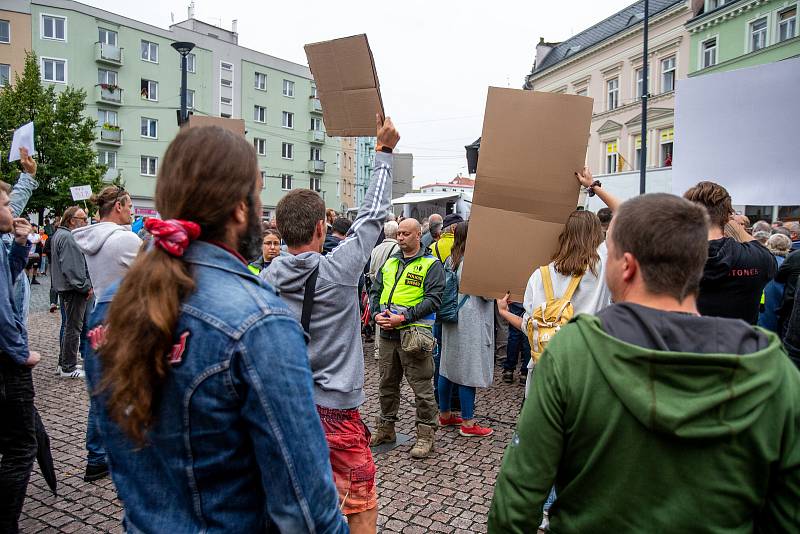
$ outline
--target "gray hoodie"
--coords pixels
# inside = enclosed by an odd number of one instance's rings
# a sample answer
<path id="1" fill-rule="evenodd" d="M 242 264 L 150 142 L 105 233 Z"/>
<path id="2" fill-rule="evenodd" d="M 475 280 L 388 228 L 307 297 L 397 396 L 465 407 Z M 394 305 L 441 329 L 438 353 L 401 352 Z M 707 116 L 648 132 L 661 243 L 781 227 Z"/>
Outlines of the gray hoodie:
<path id="1" fill-rule="evenodd" d="M 87 267 L 94 289 L 96 298 L 100 297 L 105 290 L 115 281 L 125 274 L 138 253 L 143 241 L 127 227 L 111 222 L 100 222 L 95 224 L 75 229 L 72 233 L 76 243 L 85 256 Z"/>
<path id="2" fill-rule="evenodd" d="M 313 269 L 319 265 L 313 310 L 310 322 L 309 360 L 314 379 L 315 401 L 320 406 L 337 409 L 349 409 L 359 407 L 364 401 L 364 361 L 360 330 L 360 310 L 358 290 L 359 279 L 369 259 L 372 249 L 378 238 L 389 209 L 392 190 L 392 155 L 377 152 L 370 184 L 358 214 L 347 236 L 336 249 L 324 256 L 318 253 L 308 252 L 297 255 L 281 256 L 273 260 L 269 268 L 261 272 L 261 277 L 280 291 L 280 295 L 299 319 L 301 315 L 305 282 Z"/>

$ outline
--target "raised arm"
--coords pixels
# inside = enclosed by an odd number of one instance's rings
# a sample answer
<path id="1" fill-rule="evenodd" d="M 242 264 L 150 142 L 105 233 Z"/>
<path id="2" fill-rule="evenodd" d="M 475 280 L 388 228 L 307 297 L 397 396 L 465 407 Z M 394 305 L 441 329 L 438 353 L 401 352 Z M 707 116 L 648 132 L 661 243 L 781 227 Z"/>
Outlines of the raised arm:
<path id="1" fill-rule="evenodd" d="M 19 217 L 25 208 L 33 192 L 39 185 L 35 178 L 37 167 L 36 162 L 28 154 L 27 149 L 21 148 L 20 150 L 21 162 L 23 169 L 9 196 L 12 213 L 15 217 Z"/>
<path id="2" fill-rule="evenodd" d="M 584 187 L 588 189 L 591 188 L 594 192 L 613 212 L 617 211 L 621 201 L 616 197 L 602 188 L 602 186 L 598 181 L 597 185 L 593 185 L 595 182 L 594 177 L 588 167 L 584 167 L 581 171 L 576 172 L 575 175 L 579 183 Z"/>

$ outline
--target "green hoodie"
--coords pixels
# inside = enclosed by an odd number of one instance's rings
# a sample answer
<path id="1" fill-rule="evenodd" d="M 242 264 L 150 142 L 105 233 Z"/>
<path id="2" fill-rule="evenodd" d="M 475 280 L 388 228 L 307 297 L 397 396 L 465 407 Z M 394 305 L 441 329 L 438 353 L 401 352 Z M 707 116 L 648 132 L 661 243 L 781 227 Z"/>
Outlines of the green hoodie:
<path id="1" fill-rule="evenodd" d="M 628 344 L 607 334 L 596 317 L 581 314 L 553 338 L 537 367 L 532 386 L 498 476 L 489 519 L 489 533 L 535 532 L 549 490 L 554 483 L 559 495 L 549 514 L 552 533 L 577 532 L 800 532 L 800 374 L 787 357 L 778 338 L 770 333 L 768 347 L 748 355 L 706 354 L 659 351 Z"/>

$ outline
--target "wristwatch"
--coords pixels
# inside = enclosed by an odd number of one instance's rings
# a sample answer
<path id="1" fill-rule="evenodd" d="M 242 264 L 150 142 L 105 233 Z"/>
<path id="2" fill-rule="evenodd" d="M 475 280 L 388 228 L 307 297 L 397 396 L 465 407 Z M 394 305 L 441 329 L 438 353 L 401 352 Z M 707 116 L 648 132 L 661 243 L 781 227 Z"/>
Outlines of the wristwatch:
<path id="1" fill-rule="evenodd" d="M 392 154 L 393 150 L 392 148 L 384 145 L 379 144 L 376 148 L 376 151 Z"/>

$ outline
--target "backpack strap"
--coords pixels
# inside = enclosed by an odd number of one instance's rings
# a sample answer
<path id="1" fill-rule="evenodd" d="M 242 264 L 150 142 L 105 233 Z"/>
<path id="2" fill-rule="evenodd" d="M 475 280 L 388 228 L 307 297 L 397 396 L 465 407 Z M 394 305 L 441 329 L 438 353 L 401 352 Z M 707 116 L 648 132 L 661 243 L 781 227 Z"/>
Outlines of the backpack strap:
<path id="1" fill-rule="evenodd" d="M 582 279 L 583 275 L 573 275 L 568 287 L 563 296 L 562 299 L 567 301 L 571 301 L 574 294 Z"/>
<path id="2" fill-rule="evenodd" d="M 310 323 L 314 302 L 316 282 L 318 276 L 319 266 L 317 266 L 312 271 L 306 281 L 304 287 L 304 291 L 302 312 L 301 319 L 301 325 L 305 333 L 310 336 Z"/>
<path id="3" fill-rule="evenodd" d="M 545 294 L 545 300 L 550 301 L 555 299 L 553 287 L 548 265 L 540 267 L 541 276 Z"/>
<path id="4" fill-rule="evenodd" d="M 439 249 L 439 242 L 437 241 L 434 245 L 435 252 L 436 256 L 439 260 L 439 261 L 443 263 L 443 261 L 441 258 L 440 252 Z"/>

